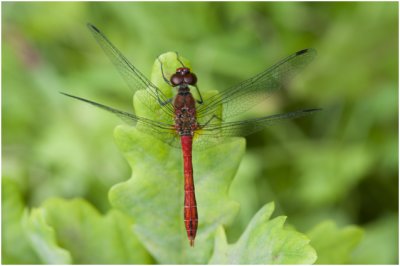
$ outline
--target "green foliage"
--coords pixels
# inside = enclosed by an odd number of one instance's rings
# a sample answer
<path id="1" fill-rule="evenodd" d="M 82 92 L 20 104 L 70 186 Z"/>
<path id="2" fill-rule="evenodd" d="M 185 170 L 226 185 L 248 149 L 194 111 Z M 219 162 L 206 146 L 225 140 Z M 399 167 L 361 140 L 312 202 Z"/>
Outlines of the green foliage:
<path id="1" fill-rule="evenodd" d="M 152 261 L 146 251 L 141 245 L 132 231 L 132 220 L 116 210 L 112 210 L 105 215 L 101 215 L 95 208 L 82 199 L 77 199 L 68 201 L 61 199 L 49 199 L 39 208 L 32 210 L 29 215 L 24 218 L 25 229 L 30 240 L 32 246 L 44 264 L 116 264 L 138 264 L 151 263 Z"/>
<path id="2" fill-rule="evenodd" d="M 31 212 L 30 217 L 24 217 L 24 226 L 31 243 L 32 248 L 35 250 L 43 264 L 71 264 L 72 261 L 70 253 L 66 250 L 61 248 L 57 245 L 57 239 L 53 228 L 47 224 L 46 219 L 46 214 L 45 210 L 41 209 L 33 209 Z"/>
<path id="3" fill-rule="evenodd" d="M 264 220 L 267 226 L 287 215 L 289 226 L 307 234 L 318 256 L 317 263 L 398 264 L 398 2 L 314 3 L 237 2 L 143 3 L 93 3 L 7 2 L 2 5 L 2 205 L 2 264 L 34 264 L 54 262 L 73 263 L 152 263 L 156 262 L 207 263 L 210 258 L 223 262 L 232 259 L 232 250 L 238 251 L 252 220 L 266 202 L 275 202 L 277 218 Z M 68 92 L 128 111 L 132 110 L 131 95 L 95 42 L 84 25 L 89 21 L 99 27 L 136 67 L 147 76 L 153 59 L 164 51 L 177 51 L 191 59 L 203 95 L 211 95 L 254 75 L 290 53 L 306 47 L 318 49 L 318 58 L 283 91 L 252 110 L 248 115 L 254 117 L 305 108 L 320 107 L 325 110 L 320 114 L 273 127 L 248 137 L 245 154 L 243 140 L 238 139 L 221 146 L 194 154 L 196 190 L 199 204 L 200 226 L 195 248 L 189 250 L 182 219 L 182 154 L 126 125 L 115 130 L 116 142 L 124 154 L 110 141 L 116 121 L 114 116 L 59 96 L 58 91 Z M 169 96 L 174 94 L 160 77 L 160 66 L 154 63 L 152 78 Z M 64 220 L 76 225 L 73 229 L 83 237 L 80 243 L 68 240 Z M 147 112 L 135 98 L 135 111 L 147 117 L 168 120 L 156 112 Z M 163 60 L 168 70 L 176 67 L 176 61 Z M 229 255 L 217 257 L 216 248 L 224 249 Z M 158 222 L 172 226 L 149 229 Z M 366 232 L 360 241 L 360 229 L 349 224 L 360 226 Z M 257 247 L 261 257 L 268 248 Z M 94 224 L 90 226 L 80 223 L 85 219 Z M 333 219 L 334 224 L 320 222 Z"/>
<path id="4" fill-rule="evenodd" d="M 21 192 L 20 191 L 16 182 L 10 179 L 2 177 L 2 182 L 2 258 L 2 264 L 37 264 L 40 260 L 30 245 L 22 227 L 21 220 L 24 210 L 24 204 Z"/>
<path id="5" fill-rule="evenodd" d="M 399 249 L 397 241 L 398 233 L 398 217 L 390 214 L 386 214 L 376 221 L 365 227 L 365 234 L 364 239 L 356 249 L 352 255 L 352 259 L 351 262 L 355 264 L 392 264 L 392 262 L 398 260 L 398 253 Z"/>
<path id="6" fill-rule="evenodd" d="M 270 219 L 275 205 L 271 203 L 266 205 L 255 215 L 238 241 L 234 244 L 228 245 L 223 227 L 219 228 L 216 238 L 215 249 L 209 264 L 310 264 L 314 263 L 317 257 L 315 250 L 309 244 L 309 239 L 305 236 L 293 230 L 289 230 L 282 228 L 286 218 L 282 216 Z"/>
<path id="7" fill-rule="evenodd" d="M 342 229 L 337 228 L 334 222 L 330 221 L 325 221 L 318 225 L 309 232 L 307 234 L 311 241 L 311 245 L 316 249 L 318 256 L 317 264 L 350 264 L 350 256 L 361 240 L 364 232 L 358 227 L 354 226 L 349 226 Z"/>

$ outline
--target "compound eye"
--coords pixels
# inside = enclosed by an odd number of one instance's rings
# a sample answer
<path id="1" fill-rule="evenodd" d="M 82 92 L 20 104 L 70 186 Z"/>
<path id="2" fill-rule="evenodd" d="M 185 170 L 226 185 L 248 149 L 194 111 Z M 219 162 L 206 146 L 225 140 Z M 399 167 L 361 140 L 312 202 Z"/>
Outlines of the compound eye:
<path id="1" fill-rule="evenodd" d="M 172 84 L 172 85 L 176 86 L 181 84 L 183 82 L 184 78 L 179 74 L 176 73 L 172 75 L 170 79 L 170 81 Z"/>
<path id="2" fill-rule="evenodd" d="M 187 73 L 189 74 L 184 75 L 184 82 L 187 84 L 191 85 L 195 85 L 197 81 L 197 79 L 196 75 L 192 73 Z"/>

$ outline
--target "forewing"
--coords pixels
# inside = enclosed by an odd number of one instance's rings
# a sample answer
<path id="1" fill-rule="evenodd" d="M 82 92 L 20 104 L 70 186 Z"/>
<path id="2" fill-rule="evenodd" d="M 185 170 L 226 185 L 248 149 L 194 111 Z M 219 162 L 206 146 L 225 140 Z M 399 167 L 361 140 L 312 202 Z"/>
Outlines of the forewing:
<path id="1" fill-rule="evenodd" d="M 316 50 L 312 49 L 307 49 L 296 52 L 266 70 L 251 78 L 242 82 L 235 86 L 227 89 L 208 99 L 206 103 L 198 108 L 198 115 L 199 117 L 212 115 L 218 107 L 221 104 L 223 109 L 222 120 L 229 118 L 248 110 L 269 97 L 274 92 L 278 90 L 284 85 L 297 73 L 310 63 L 316 55 Z"/>
<path id="2" fill-rule="evenodd" d="M 108 39 L 101 31 L 91 24 L 87 24 L 89 29 L 98 43 L 105 53 L 116 67 L 120 73 L 134 93 L 139 90 L 144 90 L 148 92 L 146 94 L 142 94 L 140 99 L 149 109 L 154 105 L 154 100 L 159 104 L 158 108 L 160 108 L 168 114 L 173 113 L 173 107 L 170 100 L 165 95 L 161 90 L 150 81 L 136 68 L 128 61 L 125 57 Z M 155 111 L 151 109 L 150 111 Z"/>

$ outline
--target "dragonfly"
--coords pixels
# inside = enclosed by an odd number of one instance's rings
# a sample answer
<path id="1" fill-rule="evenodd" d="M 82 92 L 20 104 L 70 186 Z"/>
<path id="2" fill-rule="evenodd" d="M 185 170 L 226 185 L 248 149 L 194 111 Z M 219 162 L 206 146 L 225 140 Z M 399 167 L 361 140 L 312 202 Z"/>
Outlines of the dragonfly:
<path id="1" fill-rule="evenodd" d="M 112 107 L 70 94 L 61 92 L 65 96 L 87 103 L 116 115 L 124 120 L 134 124 L 140 131 L 153 136 L 173 147 L 182 148 L 183 160 L 184 186 L 184 223 L 190 246 L 194 246 L 199 221 L 197 209 L 192 161 L 192 150 L 209 147 L 227 140 L 231 137 L 246 136 L 283 120 L 298 118 L 315 113 L 322 109 L 316 108 L 299 110 L 292 112 L 261 117 L 238 121 L 232 120 L 232 118 L 250 109 L 259 103 L 267 99 L 270 95 L 283 87 L 296 74 L 308 65 L 316 55 L 316 49 L 304 49 L 292 54 L 258 74 L 236 85 L 204 99 L 197 85 L 197 77 L 189 67 L 185 66 L 176 53 L 180 65 L 170 77 L 165 76 L 162 62 L 160 61 L 161 72 L 164 80 L 172 90 L 177 89 L 176 96 L 170 97 L 141 73 L 109 40 L 99 29 L 91 24 L 87 24 L 89 29 L 98 43 L 126 81 L 141 103 L 151 111 L 160 113 L 168 118 L 167 122 L 161 119 L 149 118 L 129 112 L 122 111 Z M 191 89 L 196 90 L 197 98 L 192 94 Z"/>

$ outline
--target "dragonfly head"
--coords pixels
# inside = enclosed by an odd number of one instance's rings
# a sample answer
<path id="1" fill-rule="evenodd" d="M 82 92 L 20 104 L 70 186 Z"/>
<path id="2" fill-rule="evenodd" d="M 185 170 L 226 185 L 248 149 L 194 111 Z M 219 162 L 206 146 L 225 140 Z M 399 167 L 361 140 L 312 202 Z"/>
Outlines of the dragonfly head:
<path id="1" fill-rule="evenodd" d="M 190 69 L 185 67 L 180 67 L 182 68 L 177 68 L 176 73 L 171 76 L 170 81 L 173 86 L 186 85 L 196 85 L 197 81 L 197 78 L 195 74 L 190 72 Z"/>

